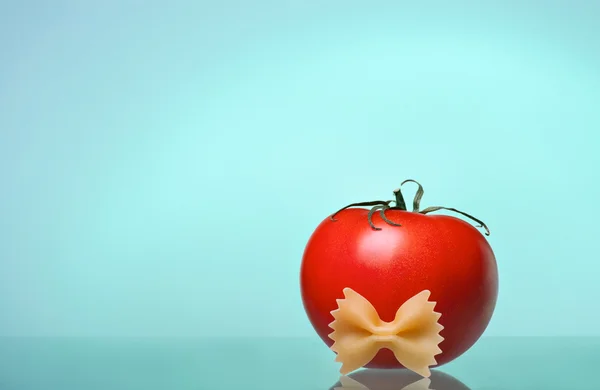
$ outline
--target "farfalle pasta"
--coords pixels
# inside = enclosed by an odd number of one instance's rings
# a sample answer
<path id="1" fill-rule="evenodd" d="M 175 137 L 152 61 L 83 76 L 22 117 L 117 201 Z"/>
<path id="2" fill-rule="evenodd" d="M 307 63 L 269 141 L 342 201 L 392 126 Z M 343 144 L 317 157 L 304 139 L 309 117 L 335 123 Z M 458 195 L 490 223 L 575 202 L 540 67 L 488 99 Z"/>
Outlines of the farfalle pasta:
<path id="1" fill-rule="evenodd" d="M 336 361 L 342 363 L 340 373 L 345 374 L 355 370 L 369 363 L 382 348 L 390 349 L 400 364 L 424 377 L 430 377 L 430 371 L 429 367 L 436 364 L 435 356 L 443 351 L 437 346 L 444 338 L 439 334 L 443 327 L 438 321 L 441 315 L 434 311 L 435 303 L 429 301 L 430 292 L 425 290 L 412 297 L 400 306 L 393 321 L 389 322 L 382 321 L 374 307 L 369 301 L 357 292 L 350 288 L 344 288 L 343 293 L 345 298 L 337 300 L 338 308 L 331 313 L 335 320 L 329 325 L 334 331 L 328 336 L 335 342 L 330 348 L 337 353 Z"/>

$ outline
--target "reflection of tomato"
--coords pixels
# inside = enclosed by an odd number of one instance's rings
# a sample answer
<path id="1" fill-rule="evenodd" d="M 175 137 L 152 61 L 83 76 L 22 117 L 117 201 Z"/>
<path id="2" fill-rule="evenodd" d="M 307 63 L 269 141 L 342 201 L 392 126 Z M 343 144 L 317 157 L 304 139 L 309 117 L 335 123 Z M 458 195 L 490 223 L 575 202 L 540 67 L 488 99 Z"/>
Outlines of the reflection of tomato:
<path id="1" fill-rule="evenodd" d="M 431 300 L 437 302 L 435 311 L 442 314 L 439 321 L 444 327 L 441 333 L 445 340 L 439 345 L 443 352 L 435 357 L 439 365 L 449 362 L 465 352 L 477 341 L 488 325 L 496 304 L 498 289 L 497 265 L 492 249 L 482 234 L 470 224 L 458 218 L 444 215 L 426 215 L 427 209 L 420 212 L 406 212 L 403 199 L 399 205 L 397 196 L 397 206 L 385 210 L 386 223 L 379 212 L 372 214 L 372 222 L 378 231 L 369 225 L 367 209 L 345 209 L 336 214 L 335 221 L 327 217 L 314 231 L 305 249 L 301 269 L 301 290 L 304 306 L 310 321 L 318 334 L 327 345 L 331 346 L 334 342 L 327 336 L 333 331 L 328 325 L 334 320 L 330 312 L 337 308 L 336 299 L 343 298 L 342 289 L 350 287 L 370 301 L 383 321 L 392 321 L 398 307 L 408 299 L 423 290 L 431 290 Z M 392 352 L 384 348 L 366 367 L 379 368 L 400 367 Z M 402 225 L 395 227 L 390 221 Z"/>
<path id="2" fill-rule="evenodd" d="M 424 379 L 419 375 L 410 371 L 404 370 L 361 370 L 348 375 L 346 378 L 342 377 L 340 381 L 331 386 L 329 390 L 338 390 L 342 389 L 353 390 L 363 389 L 380 390 L 394 390 L 421 389 L 460 390 L 470 390 L 466 385 L 457 379 L 450 375 L 437 370 L 432 371 L 431 375 L 428 379 Z M 418 386 L 417 383 L 424 383 L 424 386 Z M 425 384 L 430 381 L 429 385 Z"/>

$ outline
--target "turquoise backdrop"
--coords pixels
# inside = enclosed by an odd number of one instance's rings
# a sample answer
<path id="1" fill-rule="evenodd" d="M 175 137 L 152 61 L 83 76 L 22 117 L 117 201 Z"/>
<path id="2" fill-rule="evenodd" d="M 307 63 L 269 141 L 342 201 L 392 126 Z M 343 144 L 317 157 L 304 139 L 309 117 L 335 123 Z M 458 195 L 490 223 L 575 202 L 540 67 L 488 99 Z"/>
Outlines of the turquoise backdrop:
<path id="1" fill-rule="evenodd" d="M 597 251 L 600 147 L 600 5 L 594 1 L 372 2 L 344 1 L 111 1 L 0 1 L 0 336 L 315 336 L 300 302 L 298 275 L 304 245 L 318 223 L 336 209 L 354 201 L 386 198 L 406 178 L 418 179 L 426 189 L 423 205 L 456 207 L 483 219 L 489 225 L 500 272 L 500 299 L 486 336 L 600 335 L 600 315 L 592 309 L 598 306 L 600 264 Z"/>

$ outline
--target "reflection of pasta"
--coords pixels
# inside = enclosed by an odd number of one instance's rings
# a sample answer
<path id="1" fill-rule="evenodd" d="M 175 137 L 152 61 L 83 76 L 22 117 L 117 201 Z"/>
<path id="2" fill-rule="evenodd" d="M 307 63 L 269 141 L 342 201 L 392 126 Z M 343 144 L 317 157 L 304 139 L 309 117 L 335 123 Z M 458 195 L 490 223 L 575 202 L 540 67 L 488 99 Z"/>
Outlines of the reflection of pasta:
<path id="1" fill-rule="evenodd" d="M 378 390 L 376 389 L 370 389 L 366 386 L 359 382 L 351 378 L 346 376 L 341 376 L 340 381 L 341 387 L 336 387 L 335 390 L 345 390 L 349 389 L 362 390 Z M 428 387 L 432 381 L 428 378 L 424 378 L 414 382 L 399 390 L 433 390 Z"/>
<path id="2" fill-rule="evenodd" d="M 393 321 L 388 323 L 381 320 L 375 309 L 368 300 L 350 288 L 345 288 L 343 292 L 345 298 L 337 300 L 339 308 L 331 312 L 334 318 L 330 326 L 334 331 L 328 336 L 335 342 L 330 348 L 337 353 L 336 361 L 342 363 L 340 373 L 345 374 L 364 366 L 372 360 L 380 349 L 387 348 L 391 350 L 400 364 L 424 377 L 430 377 L 429 366 L 436 364 L 435 356 L 443 351 L 437 346 L 444 338 L 438 334 L 444 328 L 438 321 L 442 314 L 434 312 L 435 302 L 428 301 L 431 292 L 425 290 L 415 295 L 400 306 Z"/>

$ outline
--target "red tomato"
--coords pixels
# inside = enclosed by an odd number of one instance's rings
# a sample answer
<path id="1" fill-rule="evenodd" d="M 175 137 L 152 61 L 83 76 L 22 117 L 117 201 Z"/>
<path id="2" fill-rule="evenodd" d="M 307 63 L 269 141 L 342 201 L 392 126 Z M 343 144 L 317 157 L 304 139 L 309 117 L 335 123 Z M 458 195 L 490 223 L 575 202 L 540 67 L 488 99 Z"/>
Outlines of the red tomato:
<path id="1" fill-rule="evenodd" d="M 397 206 L 384 211 L 389 222 L 384 221 L 379 212 L 373 214 L 372 222 L 376 229 L 369 225 L 367 209 L 346 209 L 339 212 L 334 220 L 327 218 L 317 228 L 311 236 L 304 252 L 301 269 L 301 294 L 308 317 L 319 336 L 330 348 L 333 342 L 328 336 L 333 330 L 328 325 L 334 320 L 331 311 L 337 309 L 336 299 L 343 299 L 343 288 L 350 287 L 370 301 L 383 321 L 393 321 L 397 308 L 408 299 L 423 290 L 431 290 L 430 300 L 436 302 L 435 311 L 442 314 L 439 321 L 444 327 L 440 334 L 445 338 L 439 346 L 443 352 L 435 357 L 439 365 L 449 362 L 464 353 L 479 339 L 491 319 L 496 303 L 498 291 L 498 275 L 496 262 L 492 249 L 483 235 L 474 227 L 461 219 L 444 215 L 430 215 L 406 211 L 400 191 L 396 190 Z M 390 350 L 382 349 L 367 366 L 371 368 L 397 368 L 401 366 Z M 395 227 L 389 221 L 402 225 Z"/>

